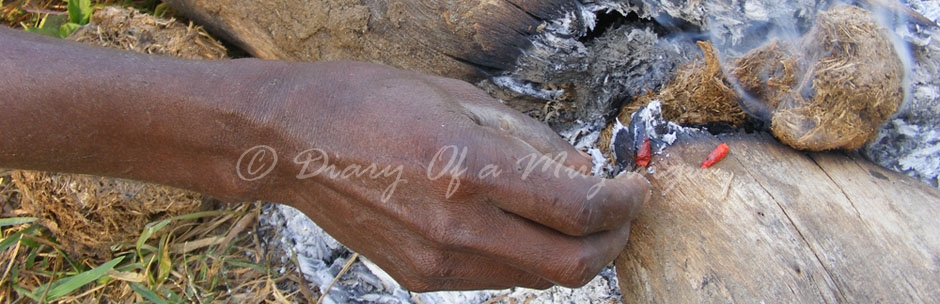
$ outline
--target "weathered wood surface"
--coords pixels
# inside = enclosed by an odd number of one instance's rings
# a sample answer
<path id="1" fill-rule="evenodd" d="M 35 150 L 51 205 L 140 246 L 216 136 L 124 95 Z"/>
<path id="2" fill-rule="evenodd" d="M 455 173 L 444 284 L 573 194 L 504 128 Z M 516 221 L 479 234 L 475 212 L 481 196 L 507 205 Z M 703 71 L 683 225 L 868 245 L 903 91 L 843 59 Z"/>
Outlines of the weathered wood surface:
<path id="1" fill-rule="evenodd" d="M 631 243 L 615 263 L 626 303 L 758 303 L 762 302 L 825 303 L 904 303 L 915 302 L 940 303 L 940 191 L 912 179 L 876 166 L 861 158 L 843 153 L 801 153 L 783 146 L 767 136 L 737 135 L 721 139 L 731 147 L 729 157 L 710 169 L 698 169 L 700 162 L 719 141 L 710 137 L 680 139 L 680 144 L 667 148 L 665 155 L 654 158 L 655 173 L 650 178 L 654 186 L 653 198 L 633 226 Z"/>
<path id="2" fill-rule="evenodd" d="M 575 10 L 577 3 L 572 0 L 537 1 L 533 0 L 477 0 L 455 1 L 409 0 L 376 1 L 330 0 L 307 1 L 285 0 L 259 1 L 235 0 L 167 0 L 169 4 L 219 35 L 241 47 L 258 58 L 309 61 L 334 60 L 342 59 L 381 62 L 402 68 L 469 80 L 480 78 L 488 70 L 506 70 L 512 68 L 518 55 L 531 43 L 528 37 L 540 31 L 545 20 L 553 19 Z"/>

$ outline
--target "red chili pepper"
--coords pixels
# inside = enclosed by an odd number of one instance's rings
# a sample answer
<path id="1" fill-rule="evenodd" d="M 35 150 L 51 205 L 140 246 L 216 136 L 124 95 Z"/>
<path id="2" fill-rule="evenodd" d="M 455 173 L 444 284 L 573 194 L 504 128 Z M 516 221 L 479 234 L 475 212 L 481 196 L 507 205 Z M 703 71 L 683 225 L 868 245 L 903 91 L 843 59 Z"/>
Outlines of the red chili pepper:
<path id="1" fill-rule="evenodd" d="M 651 158 L 651 146 L 649 137 L 644 137 L 644 140 L 637 152 L 635 159 L 635 161 L 638 166 L 646 167 L 649 163 Z"/>
<path id="2" fill-rule="evenodd" d="M 702 163 L 701 166 L 702 169 L 708 168 L 712 166 L 723 159 L 727 155 L 729 148 L 725 143 L 721 143 L 712 151 Z"/>

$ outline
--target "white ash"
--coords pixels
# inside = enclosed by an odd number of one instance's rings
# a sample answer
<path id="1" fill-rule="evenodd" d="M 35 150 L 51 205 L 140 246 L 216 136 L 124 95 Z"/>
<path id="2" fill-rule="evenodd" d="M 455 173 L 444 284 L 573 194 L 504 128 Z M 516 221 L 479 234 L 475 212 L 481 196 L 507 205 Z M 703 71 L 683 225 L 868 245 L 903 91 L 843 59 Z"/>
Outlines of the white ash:
<path id="1" fill-rule="evenodd" d="M 346 273 L 342 275 L 326 294 L 323 303 L 481 303 L 485 302 L 496 303 L 616 303 L 622 302 L 615 271 L 609 266 L 584 287 L 573 289 L 561 287 L 553 287 L 546 290 L 536 290 L 521 288 L 498 290 L 413 293 L 401 288 L 399 284 L 374 264 L 360 257 Z M 262 224 L 274 227 L 281 238 L 273 243 L 285 251 L 284 258 L 295 256 L 299 271 L 310 284 L 312 289 L 325 290 L 336 278 L 345 264 L 354 253 L 331 237 L 300 211 L 286 205 L 268 204 L 261 217 Z"/>
<path id="2" fill-rule="evenodd" d="M 615 169 L 613 165 L 609 162 L 607 158 L 601 151 L 597 145 L 599 140 L 601 131 L 605 125 L 598 123 L 591 124 L 581 121 L 577 121 L 575 125 L 566 130 L 559 132 L 560 136 L 574 146 L 578 150 L 584 151 L 590 155 L 592 159 L 592 167 L 591 175 L 596 176 L 608 177 L 614 175 Z"/>
<path id="3" fill-rule="evenodd" d="M 603 122 L 615 114 L 618 104 L 636 95 L 657 90 L 671 79 L 678 66 L 688 63 L 701 56 L 695 40 L 710 39 L 722 50 L 732 54 L 748 50 L 765 42 L 768 36 L 795 35 L 797 29 L 809 26 L 816 12 L 830 3 L 823 1 L 800 0 L 796 1 L 762 0 L 672 1 L 650 0 L 627 1 L 605 0 L 596 1 L 582 0 L 576 10 L 557 20 L 547 21 L 528 47 L 517 59 L 516 68 L 498 77 L 517 79 L 517 83 L 573 85 L 577 108 L 547 121 L 556 131 L 571 128 L 572 121 Z M 622 22 L 602 23 L 601 16 L 608 20 L 619 18 Z"/>
<path id="4" fill-rule="evenodd" d="M 604 125 L 599 123 L 588 123 L 581 121 L 576 121 L 574 125 L 570 128 L 559 132 L 559 135 L 577 149 L 584 151 L 591 148 L 595 148 L 600 135 L 600 131 L 604 128 Z"/>
<path id="5" fill-rule="evenodd" d="M 564 89 L 546 89 L 542 88 L 537 84 L 506 76 L 499 77 L 492 77 L 491 82 L 501 88 L 503 88 L 524 95 L 547 100 L 552 100 L 564 93 Z"/>
<path id="6" fill-rule="evenodd" d="M 683 127 L 673 122 L 665 120 L 662 115 L 661 104 L 660 100 L 654 100 L 632 114 L 630 123 L 626 126 L 618 119 L 614 124 L 611 140 L 608 147 L 614 159 L 616 170 L 611 171 L 609 176 L 615 176 L 625 171 L 632 171 L 637 169 L 635 162 L 636 152 L 641 143 L 649 139 L 652 154 L 662 155 L 666 148 L 675 143 L 680 134 L 689 134 L 703 131 L 697 128 Z M 651 174 L 655 174 L 654 163 L 650 163 L 646 169 Z"/>
<path id="7" fill-rule="evenodd" d="M 913 9 L 921 14 L 928 19 L 932 20 L 936 23 L 940 18 L 940 1 L 908 1 L 908 5 Z"/>
<path id="8" fill-rule="evenodd" d="M 880 129 L 878 137 L 861 151 L 868 157 L 881 165 L 919 179 L 934 186 L 938 186 L 938 176 L 940 176 L 940 113 L 940 53 L 940 46 L 937 41 L 940 36 L 940 28 L 925 26 L 906 26 L 897 28 L 897 32 L 908 42 L 912 49 L 914 63 L 908 78 L 910 85 L 910 99 L 894 118 Z M 934 1 L 910 1 L 910 6 L 935 22 L 938 17 L 938 3 Z"/>
<path id="9" fill-rule="evenodd" d="M 690 61 L 696 56 L 691 50 L 697 49 L 690 36 L 659 37 L 651 20 L 623 25 L 615 28 L 602 28 L 594 16 L 601 14 L 627 15 L 632 8 L 626 2 L 608 1 L 586 1 L 578 6 L 579 11 L 567 14 L 564 18 L 547 22 L 545 28 L 534 37 L 532 43 L 517 60 L 516 69 L 498 77 L 517 79 L 522 83 L 573 85 L 578 105 L 577 109 L 547 122 L 557 130 L 563 130 L 579 125 L 571 122 L 578 120 L 591 124 L 600 123 L 614 111 L 613 101 L 635 94 L 658 88 L 671 77 L 671 72 L 679 65 Z M 594 30 L 597 37 L 583 39 Z"/>
<path id="10" fill-rule="evenodd" d="M 611 176 L 616 170 L 613 166 L 613 164 L 609 162 L 607 157 L 603 153 L 600 149 L 596 148 L 591 148 L 587 151 L 592 159 L 593 168 L 592 175 L 597 176 Z"/>
<path id="11" fill-rule="evenodd" d="M 812 23 L 817 12 L 831 6 L 835 1 L 798 0 L 794 1 L 764 0 L 749 0 L 745 1 L 729 0 L 701 1 L 678 1 L 642 0 L 631 10 L 645 18 L 652 18 L 667 26 L 693 26 L 709 34 L 710 41 L 720 49 L 729 49 L 747 50 L 764 43 L 767 37 L 778 37 L 792 35 L 800 28 Z"/>
<path id="12" fill-rule="evenodd" d="M 763 0 L 670 1 L 654 0 L 621 1 L 609 0 L 582 0 L 578 12 L 549 23 L 517 60 L 517 68 L 500 77 L 517 79 L 522 83 L 551 84 L 574 84 L 579 110 L 557 116 L 547 122 L 557 131 L 579 128 L 584 124 L 570 122 L 580 121 L 592 126 L 613 117 L 619 104 L 649 90 L 656 90 L 670 80 L 678 66 L 699 57 L 700 52 L 694 44 L 694 39 L 708 39 L 726 56 L 738 56 L 774 38 L 785 39 L 801 35 L 814 23 L 817 14 L 836 4 L 854 4 L 877 10 L 880 1 L 799 0 L 795 1 Z M 940 49 L 937 45 L 937 26 L 909 23 L 896 12 L 879 12 L 894 19 L 887 24 L 912 47 L 913 58 L 909 76 L 909 100 L 892 121 L 881 128 L 879 136 L 861 152 L 880 165 L 909 175 L 936 186 L 940 172 L 940 157 L 936 151 L 940 141 L 940 104 L 940 66 Z M 900 1 L 934 22 L 940 18 L 940 2 L 928 0 Z M 591 32 L 600 33 L 601 21 L 591 16 L 616 12 L 624 17 L 635 13 L 639 20 L 616 24 L 595 37 L 588 37 Z"/>
<path id="13" fill-rule="evenodd" d="M 646 106 L 637 110 L 633 115 L 631 125 L 637 124 L 642 126 L 646 131 L 645 136 L 649 138 L 653 144 L 654 147 L 653 154 L 661 154 L 665 148 L 675 143 L 678 133 L 686 132 L 690 132 L 697 129 L 683 127 L 673 122 L 665 120 L 662 115 L 661 100 L 653 100 Z"/>

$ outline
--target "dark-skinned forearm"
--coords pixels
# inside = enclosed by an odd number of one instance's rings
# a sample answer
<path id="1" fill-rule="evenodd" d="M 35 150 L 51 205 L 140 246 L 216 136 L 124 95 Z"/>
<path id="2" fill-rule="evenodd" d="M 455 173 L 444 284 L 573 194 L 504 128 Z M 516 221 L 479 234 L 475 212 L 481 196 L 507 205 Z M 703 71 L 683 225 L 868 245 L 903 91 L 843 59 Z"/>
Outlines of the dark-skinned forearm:
<path id="1" fill-rule="evenodd" d="M 83 173 L 152 181 L 210 193 L 232 199 L 256 198 L 251 189 L 259 183 L 247 184 L 237 178 L 233 164 L 241 152 L 257 143 L 250 141 L 264 136 L 263 130 L 251 126 L 263 125 L 264 117 L 253 117 L 253 109 L 271 101 L 277 88 L 269 74 L 278 72 L 278 63 L 250 60 L 228 61 L 187 61 L 86 46 L 3 28 L 0 32 L 0 70 L 4 75 L 0 84 L 0 167 Z"/>

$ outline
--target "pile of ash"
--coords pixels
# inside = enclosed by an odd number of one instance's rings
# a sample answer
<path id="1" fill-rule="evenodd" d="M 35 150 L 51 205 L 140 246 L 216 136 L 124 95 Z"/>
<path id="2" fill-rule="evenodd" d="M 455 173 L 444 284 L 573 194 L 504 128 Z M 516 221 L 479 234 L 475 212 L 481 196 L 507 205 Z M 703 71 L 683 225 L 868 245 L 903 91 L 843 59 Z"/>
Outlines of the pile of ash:
<path id="1" fill-rule="evenodd" d="M 628 116 L 651 100 L 661 100 L 665 118 L 682 124 L 697 125 L 710 121 L 741 124 L 741 111 L 726 103 L 701 104 L 715 97 L 735 99 L 751 117 L 765 120 L 763 125 L 789 146 L 806 150 L 854 149 L 878 164 L 936 186 L 940 168 L 940 89 L 937 33 L 940 4 L 934 1 L 794 1 L 747 1 L 743 6 L 731 1 L 680 2 L 645 0 L 641 1 L 582 1 L 580 10 L 548 24 L 529 49 L 518 59 L 517 68 L 480 85 L 487 87 L 495 86 L 522 96 L 549 100 L 541 107 L 517 106 L 523 98 L 508 95 L 507 103 L 544 121 L 565 137 L 585 149 L 600 147 L 587 141 L 606 138 L 617 117 Z M 777 55 L 774 62 L 755 61 L 761 55 Z M 804 53 L 808 46 L 819 46 L 816 53 Z M 723 71 L 715 74 L 717 56 Z M 773 63 L 795 61 L 801 64 L 786 65 Z M 842 43 L 830 44 L 831 39 L 842 39 Z M 751 79 L 739 73 L 751 71 Z M 530 93 L 541 87 L 545 92 Z"/>
<path id="2" fill-rule="evenodd" d="M 314 288 L 325 294 L 322 303 L 539 303 L 621 303 L 621 298 L 616 274 L 612 266 L 605 269 L 584 287 L 574 289 L 555 286 L 546 290 L 538 290 L 519 288 L 505 290 L 457 291 L 414 293 L 405 290 L 380 268 L 360 257 L 344 273 L 342 270 L 349 260 L 353 258 L 354 253 L 331 237 L 300 211 L 288 206 L 271 204 L 267 206 L 261 217 L 262 224 L 275 227 L 278 231 L 280 247 L 285 250 L 284 258 L 295 257 L 299 269 Z"/>

